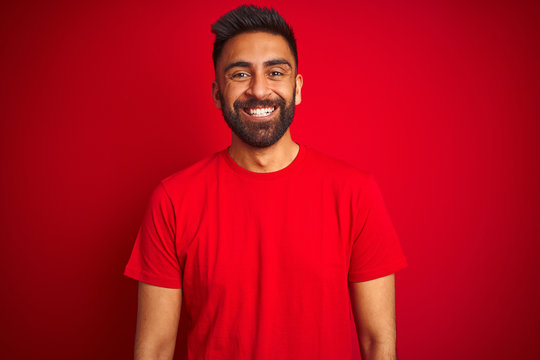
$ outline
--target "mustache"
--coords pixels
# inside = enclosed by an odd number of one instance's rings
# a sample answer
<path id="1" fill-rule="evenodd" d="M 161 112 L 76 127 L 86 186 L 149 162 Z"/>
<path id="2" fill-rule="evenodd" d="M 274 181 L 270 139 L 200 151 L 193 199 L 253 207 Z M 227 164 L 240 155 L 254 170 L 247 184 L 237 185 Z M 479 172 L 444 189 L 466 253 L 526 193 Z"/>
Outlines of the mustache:
<path id="1" fill-rule="evenodd" d="M 242 108 L 251 107 L 249 108 L 256 107 L 284 107 L 286 104 L 284 99 L 270 100 L 266 100 L 250 99 L 246 101 L 240 101 L 238 100 L 233 103 L 233 106 L 235 110 Z"/>

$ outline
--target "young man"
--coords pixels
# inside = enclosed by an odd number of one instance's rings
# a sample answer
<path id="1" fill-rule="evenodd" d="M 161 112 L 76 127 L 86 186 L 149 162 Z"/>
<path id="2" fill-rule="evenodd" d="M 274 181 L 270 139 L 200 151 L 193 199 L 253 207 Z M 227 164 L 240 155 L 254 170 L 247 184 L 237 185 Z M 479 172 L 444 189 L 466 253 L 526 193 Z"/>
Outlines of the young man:
<path id="1" fill-rule="evenodd" d="M 221 17 L 211 28 L 216 35 L 213 55 L 216 79 L 212 85 L 214 103 L 221 111 L 233 134 L 230 147 L 163 180 L 154 193 L 125 273 L 140 281 L 139 306 L 135 352 L 135 359 L 172 359 L 181 311 L 186 346 L 185 359 L 352 359 L 359 353 L 351 336 L 355 325 L 363 359 L 395 359 L 394 272 L 404 267 L 406 263 L 373 177 L 293 141 L 289 130 L 295 106 L 301 103 L 302 76 L 297 72 L 298 60 L 295 40 L 291 29 L 276 11 L 252 6 L 242 6 Z"/>

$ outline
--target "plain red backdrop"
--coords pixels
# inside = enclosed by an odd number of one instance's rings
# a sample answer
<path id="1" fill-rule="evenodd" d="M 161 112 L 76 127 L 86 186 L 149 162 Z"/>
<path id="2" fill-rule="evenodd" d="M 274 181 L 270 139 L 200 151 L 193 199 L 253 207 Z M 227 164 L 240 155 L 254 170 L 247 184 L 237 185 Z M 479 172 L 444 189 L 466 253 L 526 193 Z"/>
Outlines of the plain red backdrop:
<path id="1" fill-rule="evenodd" d="M 294 25 L 299 45 L 299 68 L 304 77 L 303 102 L 298 108 L 292 130 L 295 139 L 376 174 L 410 265 L 397 276 L 398 344 L 400 359 L 540 359 L 540 314 L 539 307 L 540 173 L 540 76 L 539 61 L 540 3 L 533 1 L 275 1 L 264 4 L 274 6 Z M 228 145 L 229 131 L 210 98 L 212 76 L 210 23 L 241 2 L 117 1 L 7 1 L 0 4 L 1 188 L 1 312 L 0 357 L 7 359 L 131 359 L 136 315 L 136 281 L 121 276 L 152 188 L 164 177 Z"/>

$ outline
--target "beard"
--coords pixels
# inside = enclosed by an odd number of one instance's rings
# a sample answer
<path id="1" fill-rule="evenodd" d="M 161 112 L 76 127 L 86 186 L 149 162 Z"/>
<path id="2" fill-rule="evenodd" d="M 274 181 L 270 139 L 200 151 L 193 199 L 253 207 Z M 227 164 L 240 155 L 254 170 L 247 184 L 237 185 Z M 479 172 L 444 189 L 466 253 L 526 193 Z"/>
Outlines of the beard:
<path id="1" fill-rule="evenodd" d="M 287 104 L 283 98 L 276 100 L 263 100 L 251 99 L 247 101 L 235 101 L 233 105 L 233 109 L 227 106 L 221 94 L 219 94 L 221 102 L 224 106 L 222 108 L 222 113 L 225 120 L 230 129 L 244 142 L 254 147 L 261 148 L 269 147 L 277 142 L 285 133 L 292 123 L 295 109 L 295 92 L 294 90 L 291 103 Z M 264 121 L 253 121 L 240 118 L 240 111 L 245 108 L 259 107 L 275 107 L 274 113 L 279 109 L 279 116 L 275 119 Z"/>

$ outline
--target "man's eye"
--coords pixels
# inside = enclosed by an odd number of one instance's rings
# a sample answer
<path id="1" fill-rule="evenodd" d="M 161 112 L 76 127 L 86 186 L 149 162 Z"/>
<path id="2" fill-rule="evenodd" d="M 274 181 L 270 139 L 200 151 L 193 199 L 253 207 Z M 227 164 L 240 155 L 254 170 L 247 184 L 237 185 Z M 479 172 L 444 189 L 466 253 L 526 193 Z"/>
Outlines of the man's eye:
<path id="1" fill-rule="evenodd" d="M 278 71 L 272 71 L 271 73 L 270 71 L 270 76 L 274 77 L 283 75 L 282 72 Z"/>
<path id="2" fill-rule="evenodd" d="M 248 74 L 246 73 L 240 72 L 242 73 L 236 73 L 231 76 L 234 78 L 243 78 L 248 77 Z"/>

